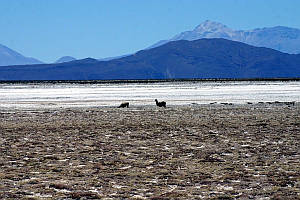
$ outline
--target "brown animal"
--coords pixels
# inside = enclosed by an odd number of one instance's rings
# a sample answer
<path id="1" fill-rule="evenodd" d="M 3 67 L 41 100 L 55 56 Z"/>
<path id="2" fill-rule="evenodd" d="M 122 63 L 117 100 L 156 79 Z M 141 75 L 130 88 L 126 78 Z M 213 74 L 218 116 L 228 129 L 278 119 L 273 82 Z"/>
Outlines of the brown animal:
<path id="1" fill-rule="evenodd" d="M 156 104 L 158 107 L 162 107 L 166 108 L 166 102 L 164 101 L 159 102 L 157 101 L 159 100 L 155 99 Z"/>
<path id="2" fill-rule="evenodd" d="M 123 102 L 123 104 L 122 102 L 118 108 L 125 108 L 125 107 L 129 108 L 129 102 Z"/>

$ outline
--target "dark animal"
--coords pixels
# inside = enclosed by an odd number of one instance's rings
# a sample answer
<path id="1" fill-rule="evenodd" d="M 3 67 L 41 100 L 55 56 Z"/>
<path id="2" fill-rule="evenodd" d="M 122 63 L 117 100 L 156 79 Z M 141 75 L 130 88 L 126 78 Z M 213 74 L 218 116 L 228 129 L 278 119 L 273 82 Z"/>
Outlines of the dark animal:
<path id="1" fill-rule="evenodd" d="M 166 102 L 164 101 L 159 102 L 157 101 L 159 100 L 155 99 L 156 104 L 158 107 L 162 107 L 166 108 Z"/>
<path id="2" fill-rule="evenodd" d="M 129 108 L 129 102 L 123 102 L 123 104 L 122 102 L 118 108 L 125 108 L 125 107 Z"/>

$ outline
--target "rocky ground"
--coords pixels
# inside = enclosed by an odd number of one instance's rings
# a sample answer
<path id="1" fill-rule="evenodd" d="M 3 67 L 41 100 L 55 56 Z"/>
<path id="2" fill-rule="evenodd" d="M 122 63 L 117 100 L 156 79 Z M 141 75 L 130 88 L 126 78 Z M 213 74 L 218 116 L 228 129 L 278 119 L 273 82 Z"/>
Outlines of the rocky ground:
<path id="1" fill-rule="evenodd" d="M 78 108 L 54 110 L 0 110 L 0 199 L 192 199 L 300 199 L 300 105 L 254 104 L 252 105 L 210 105 L 176 106 L 165 108 L 149 107 L 111 108 Z"/>

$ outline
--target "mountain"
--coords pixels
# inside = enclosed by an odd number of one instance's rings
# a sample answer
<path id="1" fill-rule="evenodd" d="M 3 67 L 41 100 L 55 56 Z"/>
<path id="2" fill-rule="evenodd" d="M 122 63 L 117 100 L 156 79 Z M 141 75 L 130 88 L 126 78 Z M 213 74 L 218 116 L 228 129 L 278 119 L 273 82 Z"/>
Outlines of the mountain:
<path id="1" fill-rule="evenodd" d="M 170 42 L 159 47 L 140 51 L 130 56 L 114 60 L 104 62 L 89 58 L 65 63 L 55 64 L 15 66 L 0 67 L 0 80 L 99 80 L 122 79 L 158 79 L 181 78 L 267 78 L 300 77 L 300 54 L 289 54 L 280 52 L 272 49 L 260 47 L 256 47 L 242 43 L 224 39 L 202 39 L 191 41 L 182 40 Z"/>
<path id="2" fill-rule="evenodd" d="M 132 54 L 127 54 L 125 55 L 117 56 L 113 57 L 109 57 L 97 59 L 100 61 L 108 61 L 121 58 L 126 57 Z"/>
<path id="3" fill-rule="evenodd" d="M 54 63 L 59 63 L 68 62 L 76 60 L 76 58 L 69 56 L 64 56 L 60 58 Z"/>
<path id="4" fill-rule="evenodd" d="M 74 65 L 75 64 L 93 64 L 99 62 L 97 59 L 91 58 L 84 58 L 86 59 L 75 60 L 67 63 L 72 64 Z"/>
<path id="5" fill-rule="evenodd" d="M 26 57 L 15 51 L 5 46 L 0 44 L 0 66 L 15 65 L 19 65 L 36 64 L 42 64 L 42 62 L 36 59 L 32 58 Z"/>
<path id="6" fill-rule="evenodd" d="M 279 26 L 268 28 L 259 28 L 252 30 L 245 30 L 247 31 L 239 30 L 233 30 L 222 24 L 208 20 L 197 26 L 194 30 L 190 31 L 186 31 L 179 34 L 168 40 L 163 40 L 151 46 L 150 49 L 167 43 L 171 41 L 184 40 L 188 40 L 190 41 L 205 38 L 222 38 L 230 40 L 242 42 L 248 44 L 259 47 L 265 47 L 288 53 L 295 54 L 300 53 L 300 30 L 298 29 Z"/>

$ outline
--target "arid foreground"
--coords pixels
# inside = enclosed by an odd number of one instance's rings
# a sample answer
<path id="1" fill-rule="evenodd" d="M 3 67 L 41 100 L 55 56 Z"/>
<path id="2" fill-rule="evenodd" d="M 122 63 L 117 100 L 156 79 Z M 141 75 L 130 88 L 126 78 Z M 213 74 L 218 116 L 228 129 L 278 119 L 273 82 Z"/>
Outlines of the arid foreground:
<path id="1" fill-rule="evenodd" d="M 289 106 L 285 105 L 221 105 L 183 106 L 164 108 L 149 107 L 111 108 L 81 108 L 54 110 L 14 111 L 0 110 L 0 199 L 161 199 L 300 199 L 300 109 L 299 104 Z"/>

